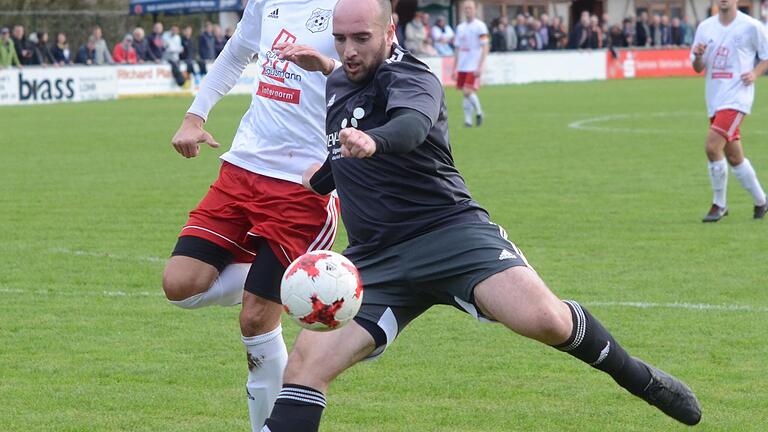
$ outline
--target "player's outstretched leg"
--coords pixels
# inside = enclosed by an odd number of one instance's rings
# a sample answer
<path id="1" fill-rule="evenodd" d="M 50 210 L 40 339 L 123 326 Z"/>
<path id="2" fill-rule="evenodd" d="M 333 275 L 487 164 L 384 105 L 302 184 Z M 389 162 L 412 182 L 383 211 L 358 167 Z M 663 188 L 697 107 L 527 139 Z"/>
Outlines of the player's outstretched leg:
<path id="1" fill-rule="evenodd" d="M 724 150 L 726 143 L 726 139 L 710 128 L 706 142 L 706 152 L 708 159 L 708 170 L 713 192 L 713 197 L 712 204 L 708 212 L 701 221 L 704 222 L 717 222 L 729 213 L 726 204 L 726 195 L 728 175 L 727 164 L 725 157 Z"/>
<path id="2" fill-rule="evenodd" d="M 477 95 L 476 91 L 471 91 L 469 95 L 469 99 L 475 111 L 476 115 L 476 121 L 475 125 L 479 127 L 483 122 L 484 116 L 481 104 L 478 96 Z"/>
<path id="3" fill-rule="evenodd" d="M 694 425 L 700 421 L 701 413 L 699 403 L 690 389 L 679 380 L 629 355 L 596 318 L 576 302 L 559 300 L 547 287 L 534 271 L 527 267 L 513 267 L 494 275 L 477 285 L 474 291 L 475 301 L 484 314 L 501 322 L 512 330 L 522 335 L 550 345 L 577 358 L 593 367 L 609 374 L 620 386 L 658 408 L 668 415 L 685 424 Z"/>
<path id="4" fill-rule="evenodd" d="M 740 140 L 735 140 L 726 144 L 725 149 L 725 153 L 729 163 L 735 176 L 739 181 L 743 188 L 749 192 L 753 199 L 754 203 L 754 211 L 753 215 L 754 219 L 763 219 L 768 208 L 768 202 L 766 199 L 766 195 L 758 179 L 755 171 L 751 164 L 750 160 L 744 157 L 742 144 Z"/>
<path id="5" fill-rule="evenodd" d="M 240 320 L 242 338 L 247 354 L 248 375 L 246 385 L 246 395 L 252 431 L 260 431 L 273 406 L 275 400 L 282 386 L 283 374 L 287 361 L 288 355 L 282 334 L 280 320 L 282 309 L 280 301 L 280 283 L 285 267 L 278 259 L 267 242 L 263 241 L 258 245 L 256 258 L 251 267 L 246 281 Z"/>
<path id="6" fill-rule="evenodd" d="M 473 115 L 474 105 L 470 97 L 471 91 L 465 87 L 463 90 L 464 97 L 463 100 L 464 122 L 464 127 L 472 127 L 473 123 L 472 121 Z"/>
<path id="7" fill-rule="evenodd" d="M 342 372 L 372 353 L 375 347 L 374 339 L 368 332 L 354 321 L 341 329 L 325 333 L 304 330 L 299 335 L 290 356 L 285 373 L 283 388 L 277 398 L 270 416 L 261 432 L 318 432 L 321 416 L 326 404 L 325 394 L 332 380 Z"/>
<path id="8" fill-rule="evenodd" d="M 173 256 L 169 259 L 163 274 L 163 289 L 169 301 L 176 306 L 187 309 L 194 309 L 212 305 L 231 306 L 241 303 L 243 288 L 250 265 L 249 263 L 232 263 L 232 254 L 225 249 L 207 240 L 191 236 L 181 236 L 178 241 Z"/>

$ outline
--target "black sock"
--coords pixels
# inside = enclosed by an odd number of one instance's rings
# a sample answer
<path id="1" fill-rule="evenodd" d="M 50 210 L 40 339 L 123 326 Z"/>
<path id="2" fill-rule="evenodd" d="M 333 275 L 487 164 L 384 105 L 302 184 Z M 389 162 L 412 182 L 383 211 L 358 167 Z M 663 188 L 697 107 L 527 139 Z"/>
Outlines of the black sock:
<path id="1" fill-rule="evenodd" d="M 291 384 L 284 384 L 282 389 L 277 398 L 270 416 L 265 424 L 269 431 L 274 432 L 318 432 L 321 415 L 326 405 L 325 395 L 321 392 L 309 387 Z"/>
<path id="2" fill-rule="evenodd" d="M 640 396 L 651 380 L 650 372 L 642 363 L 630 356 L 615 340 L 597 319 L 575 301 L 565 301 L 571 310 L 573 322 L 573 330 L 571 336 L 563 343 L 554 347 L 571 355 L 610 375 L 618 384 L 636 396 Z"/>

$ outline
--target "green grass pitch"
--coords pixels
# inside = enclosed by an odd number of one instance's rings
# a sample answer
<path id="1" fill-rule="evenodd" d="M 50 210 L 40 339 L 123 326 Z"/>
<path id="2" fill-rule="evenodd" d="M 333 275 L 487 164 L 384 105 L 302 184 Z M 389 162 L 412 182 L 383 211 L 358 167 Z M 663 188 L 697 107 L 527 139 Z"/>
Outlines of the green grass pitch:
<path id="1" fill-rule="evenodd" d="M 186 311 L 170 306 L 161 295 L 160 274 L 182 222 L 216 176 L 218 150 L 204 148 L 200 159 L 184 160 L 168 144 L 190 100 L 174 98 L 0 108 L 0 431 L 231 431 L 248 429 L 245 395 L 246 358 L 239 337 L 237 307 Z M 707 125 L 701 78 L 484 87 L 480 94 L 488 117 L 481 129 L 463 129 L 460 94 L 447 91 L 455 159 L 475 197 L 508 232 L 556 294 L 585 303 L 632 353 L 686 380 L 697 393 L 703 406 L 702 431 L 768 431 L 768 221 L 752 221 L 752 201 L 731 176 L 729 188 L 730 215 L 718 224 L 701 224 L 711 198 L 703 146 Z M 515 335 L 496 325 L 483 325 L 452 309 L 438 306 L 410 326 L 381 360 L 359 365 L 341 376 L 331 388 L 323 431 L 681 431 L 683 427 L 616 386 L 610 378 L 561 353 Z M 768 78 L 760 79 L 754 111 L 742 127 L 746 150 L 764 184 L 768 185 Z M 230 142 L 249 97 L 227 97 L 214 110 L 208 129 L 223 143 Z M 286 322 L 287 340 L 292 343 L 298 327 Z M 339 250 L 347 243 L 342 232 L 335 247 Z"/>

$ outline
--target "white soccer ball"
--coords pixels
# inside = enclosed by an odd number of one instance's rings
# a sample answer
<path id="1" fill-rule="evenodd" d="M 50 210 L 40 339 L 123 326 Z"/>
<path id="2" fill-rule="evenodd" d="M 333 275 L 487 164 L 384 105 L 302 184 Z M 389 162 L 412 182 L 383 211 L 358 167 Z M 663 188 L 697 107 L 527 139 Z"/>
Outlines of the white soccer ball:
<path id="1" fill-rule="evenodd" d="M 327 331 L 340 328 L 352 320 L 361 306 L 363 294 L 362 282 L 358 272 L 352 262 L 345 257 L 332 251 L 319 250 L 304 254 L 292 262 L 285 271 L 281 284 L 281 299 L 286 313 L 298 323 L 301 327 L 318 331 Z"/>

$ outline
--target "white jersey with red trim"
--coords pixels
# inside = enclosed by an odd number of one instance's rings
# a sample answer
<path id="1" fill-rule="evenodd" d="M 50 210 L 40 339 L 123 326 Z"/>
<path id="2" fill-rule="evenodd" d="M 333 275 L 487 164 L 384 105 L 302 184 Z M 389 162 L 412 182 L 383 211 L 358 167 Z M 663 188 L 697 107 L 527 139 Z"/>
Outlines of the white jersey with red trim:
<path id="1" fill-rule="evenodd" d="M 458 52 L 458 57 L 457 72 L 474 72 L 478 69 L 484 47 L 488 44 L 488 30 L 486 25 L 477 18 L 469 22 L 464 21 L 458 26 L 456 31 L 455 46 Z"/>
<path id="2" fill-rule="evenodd" d="M 756 55 L 760 60 L 768 60 L 768 37 L 758 20 L 738 11 L 736 18 L 727 26 L 721 25 L 718 14 L 708 18 L 698 26 L 693 45 L 706 44 L 707 48 L 703 58 L 706 69 L 706 99 L 709 117 L 713 117 L 718 110 L 731 109 L 747 114 L 751 112 L 755 91 L 755 84 L 745 85 L 740 78 L 742 74 L 750 71 L 754 68 Z M 691 56 L 693 61 L 693 50 Z"/>
<path id="3" fill-rule="evenodd" d="M 300 183 L 303 171 L 313 163 L 324 161 L 327 156 L 325 137 L 325 91 L 326 77 L 320 72 L 307 72 L 296 65 L 279 59 L 274 48 L 277 44 L 285 42 L 311 46 L 326 56 L 337 59 L 332 33 L 332 14 L 337 0 L 250 0 L 234 34 L 208 74 L 189 112 L 205 118 L 218 99 L 231 89 L 250 60 L 256 55 L 258 71 L 254 81 L 254 91 L 251 104 L 241 121 L 230 150 L 221 156 L 223 160 L 255 173 L 289 181 Z"/>

